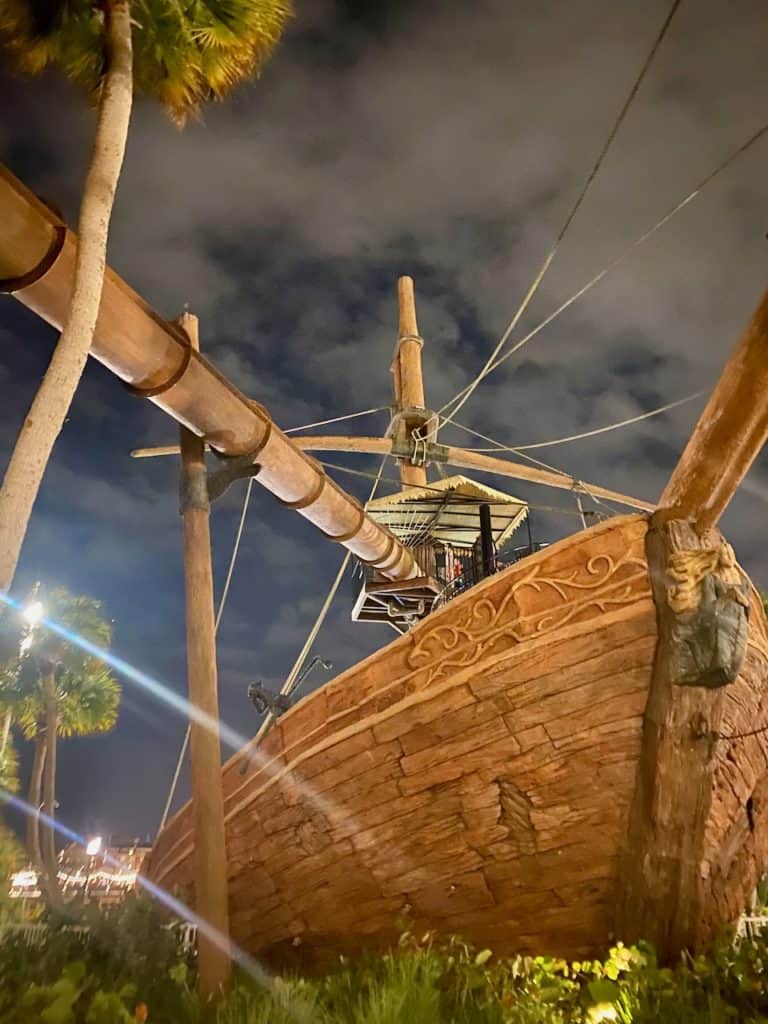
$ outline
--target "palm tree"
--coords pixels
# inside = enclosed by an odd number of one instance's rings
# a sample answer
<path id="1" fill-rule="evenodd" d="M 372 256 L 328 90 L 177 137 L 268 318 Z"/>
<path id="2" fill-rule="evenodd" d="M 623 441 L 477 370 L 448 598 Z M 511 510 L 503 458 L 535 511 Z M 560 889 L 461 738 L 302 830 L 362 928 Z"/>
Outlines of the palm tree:
<path id="1" fill-rule="evenodd" d="M 30 859 L 43 872 L 50 898 L 55 899 L 58 892 L 54 826 L 57 749 L 57 738 L 108 731 L 115 724 L 121 689 L 104 663 L 61 634 L 41 627 L 41 636 L 25 653 L 20 662 L 17 688 L 19 704 L 16 716 L 25 738 L 35 741 L 35 750 L 28 795 L 29 806 L 37 809 L 42 805 L 47 819 L 41 828 L 38 816 L 29 816 L 27 826 L 27 846 Z M 43 596 L 48 617 L 67 631 L 103 648 L 108 647 L 111 639 L 111 626 L 103 616 L 100 602 L 90 598 L 75 596 L 60 587 Z"/>
<path id="2" fill-rule="evenodd" d="M 16 611 L 7 605 L 0 608 L 0 787 L 7 792 L 16 792 L 18 788 L 18 759 L 11 736 L 11 727 L 18 698 L 17 683 L 22 650 L 21 645 L 26 632 Z"/>
<path id="3" fill-rule="evenodd" d="M 257 73 L 277 42 L 289 15 L 292 0 L 132 0 L 27 0 L 2 0 L 0 7 L 0 39 L 20 70 L 37 74 L 49 65 L 57 65 L 69 79 L 84 87 L 97 104 L 98 116 L 93 149 L 80 209 L 76 266 L 69 309 L 57 347 L 21 430 L 0 489 L 0 590 L 10 589 L 33 506 L 55 441 L 62 427 L 84 369 L 93 338 L 101 298 L 109 224 L 124 154 L 134 91 L 156 96 L 179 124 L 196 112 L 204 101 L 224 98 L 236 85 Z"/>

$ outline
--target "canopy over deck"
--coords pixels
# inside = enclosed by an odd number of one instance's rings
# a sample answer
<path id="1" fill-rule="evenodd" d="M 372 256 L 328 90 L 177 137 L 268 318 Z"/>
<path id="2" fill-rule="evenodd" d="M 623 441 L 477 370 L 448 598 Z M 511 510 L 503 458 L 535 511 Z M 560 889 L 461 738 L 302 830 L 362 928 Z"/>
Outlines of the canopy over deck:
<path id="1" fill-rule="evenodd" d="M 367 569 L 362 589 L 352 613 L 353 621 L 386 623 L 398 632 L 404 632 L 439 605 L 498 569 L 495 553 L 524 521 L 528 512 L 526 502 L 463 476 L 458 475 L 423 486 L 410 486 L 401 491 L 372 501 L 366 506 L 370 517 L 391 532 L 412 552 L 424 574 L 406 582 L 385 581 L 375 570 Z M 485 535 L 486 553 L 482 553 L 481 535 Z"/>
<path id="2" fill-rule="evenodd" d="M 409 547 L 429 541 L 447 544 L 458 547 L 471 548 L 477 539 L 479 528 L 479 507 L 485 503 L 490 506 L 493 541 L 497 548 L 501 547 L 525 520 L 528 509 L 526 503 L 515 497 L 458 474 L 435 482 L 425 487 L 409 487 L 402 491 L 372 501 L 368 506 L 369 515 L 376 521 L 385 526 Z"/>

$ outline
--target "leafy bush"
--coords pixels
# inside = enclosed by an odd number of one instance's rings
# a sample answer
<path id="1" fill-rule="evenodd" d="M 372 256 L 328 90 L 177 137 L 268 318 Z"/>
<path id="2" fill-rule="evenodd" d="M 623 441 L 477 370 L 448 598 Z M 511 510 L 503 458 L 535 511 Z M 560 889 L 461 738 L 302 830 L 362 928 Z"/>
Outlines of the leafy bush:
<path id="1" fill-rule="evenodd" d="M 458 939 L 446 941 L 404 934 L 398 948 L 381 955 L 365 955 L 353 961 L 341 959 L 336 970 L 324 977 L 304 980 L 274 978 L 266 987 L 242 976 L 231 993 L 216 1006 L 202 1007 L 194 993 L 194 966 L 186 962 L 152 904 L 135 898 L 115 913 L 100 916 L 89 910 L 91 930 L 86 938 L 54 921 L 45 945 L 30 949 L 9 938 L 0 947 L 0 1024 L 217 1024 L 611 1024 L 768 1024 L 768 940 L 735 941 L 728 936 L 707 955 L 684 956 L 674 968 L 660 966 L 649 946 L 614 946 L 606 959 L 572 963 L 548 957 L 497 959 L 489 949 L 478 952 Z"/>
<path id="2" fill-rule="evenodd" d="M 43 944 L 29 947 L 18 932 L 10 931 L 0 945 L 0 1023 L 23 1024 L 40 1021 L 44 1024 L 118 1024 L 125 1019 L 136 1021 L 136 1007 L 153 1006 L 153 1019 L 169 1023 L 194 1021 L 198 1003 L 187 983 L 190 969 L 173 933 L 166 928 L 158 908 L 146 898 L 137 896 L 128 899 L 118 908 L 102 913 L 93 905 L 76 909 L 68 904 L 66 917 L 48 917 L 49 932 Z M 72 926 L 87 926 L 86 935 Z"/>

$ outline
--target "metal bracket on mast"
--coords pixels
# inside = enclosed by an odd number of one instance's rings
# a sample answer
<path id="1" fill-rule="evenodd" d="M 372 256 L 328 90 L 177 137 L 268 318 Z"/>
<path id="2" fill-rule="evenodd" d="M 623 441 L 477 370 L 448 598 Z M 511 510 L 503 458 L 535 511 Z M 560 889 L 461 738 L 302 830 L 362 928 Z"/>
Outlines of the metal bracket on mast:
<path id="1" fill-rule="evenodd" d="M 252 478 L 257 476 L 261 469 L 261 465 L 253 460 L 253 455 L 246 454 L 233 456 L 218 456 L 223 462 L 223 467 L 213 473 L 209 471 L 207 477 L 208 499 L 213 502 L 222 496 L 234 482 L 240 479 Z"/>
<path id="2" fill-rule="evenodd" d="M 180 509 L 182 513 L 189 508 L 209 509 L 211 504 L 223 495 L 234 482 L 240 479 L 254 477 L 260 472 L 261 466 L 253 461 L 253 456 L 244 455 L 227 457 L 227 463 L 223 468 L 212 473 L 201 465 L 198 471 L 183 473 L 180 489 Z"/>

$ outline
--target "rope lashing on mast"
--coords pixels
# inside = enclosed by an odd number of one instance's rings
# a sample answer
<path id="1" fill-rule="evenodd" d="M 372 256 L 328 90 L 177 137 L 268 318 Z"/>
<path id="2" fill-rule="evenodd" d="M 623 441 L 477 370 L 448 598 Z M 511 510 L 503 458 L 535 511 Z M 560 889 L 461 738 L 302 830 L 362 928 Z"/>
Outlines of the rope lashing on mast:
<path id="1" fill-rule="evenodd" d="M 351 552 L 347 551 L 315 621 L 279 693 L 279 697 L 290 698 L 299 677 L 300 672 L 323 625 L 351 560 Z M 240 775 L 246 774 L 252 762 L 255 751 L 277 720 L 274 713 L 270 710 L 254 737 L 244 750 L 243 758 L 240 768 Z M 374 482 L 364 506 L 366 510 L 375 495 L 382 477 L 387 455 L 381 461 L 378 472 L 373 478 Z"/>
<path id="2" fill-rule="evenodd" d="M 669 11 L 637 76 L 586 179 L 550 249 L 513 317 L 482 369 L 464 392 L 456 396 L 438 412 L 442 413 L 448 406 L 457 403 L 447 417 L 443 418 L 442 425 L 450 423 L 455 415 L 469 399 L 511 336 L 538 290 L 540 285 L 559 250 L 560 246 L 583 203 L 615 139 L 618 134 L 650 68 L 682 0 L 673 0 Z"/>
<path id="3" fill-rule="evenodd" d="M 220 598 L 214 625 L 214 637 L 217 634 L 227 600 L 244 530 L 244 526 L 250 501 L 254 480 L 252 476 L 248 481 L 238 526 L 222 593 Z M 190 738 L 191 727 L 188 723 L 178 758 L 158 832 L 164 828 L 172 805 Z"/>
<path id="4" fill-rule="evenodd" d="M 522 456 L 524 452 L 559 445 L 589 438 L 603 434 L 644 421 L 691 402 L 705 395 L 706 391 L 702 390 L 638 415 L 601 427 L 580 433 L 558 438 L 548 441 L 510 446 L 495 441 L 493 448 L 469 448 L 465 450 L 480 452 L 508 451 Z M 453 424 L 460 427 L 462 424 Z"/>
<path id="5" fill-rule="evenodd" d="M 630 256 L 636 250 L 652 237 L 701 194 L 706 187 L 768 133 L 768 121 L 741 145 L 734 150 L 697 184 L 694 189 L 675 205 L 650 228 L 642 234 L 616 257 L 606 265 L 518 342 L 506 353 L 500 356 L 478 374 L 477 378 L 458 393 L 438 410 L 439 416 L 458 399 L 466 395 L 471 388 L 473 392 L 477 385 L 503 364 L 576 302 L 590 291 Z M 441 419 L 441 426 L 450 420 Z"/>

